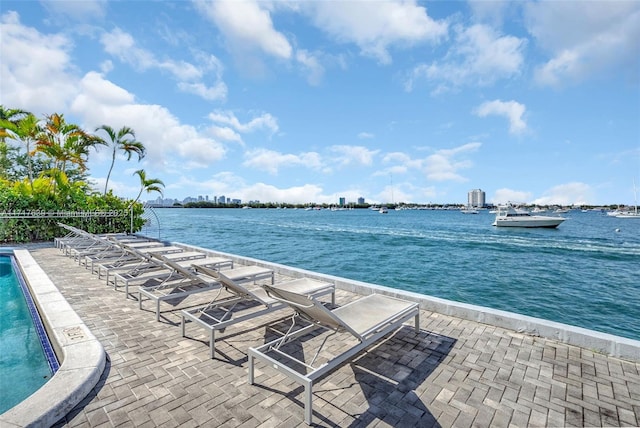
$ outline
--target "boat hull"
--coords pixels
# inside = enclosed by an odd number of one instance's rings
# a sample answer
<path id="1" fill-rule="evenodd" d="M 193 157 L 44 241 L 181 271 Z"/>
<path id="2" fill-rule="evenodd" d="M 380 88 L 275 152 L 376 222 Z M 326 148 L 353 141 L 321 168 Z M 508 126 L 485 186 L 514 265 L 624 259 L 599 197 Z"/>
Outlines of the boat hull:
<path id="1" fill-rule="evenodd" d="M 614 217 L 618 218 L 631 218 L 640 219 L 640 213 L 622 213 L 624 214 L 619 214 Z"/>
<path id="2" fill-rule="evenodd" d="M 532 228 L 556 228 L 566 219 L 562 218 L 543 218 L 522 220 L 518 219 L 513 219 L 507 218 L 505 219 L 497 219 L 492 225 L 499 227 L 509 227 Z"/>

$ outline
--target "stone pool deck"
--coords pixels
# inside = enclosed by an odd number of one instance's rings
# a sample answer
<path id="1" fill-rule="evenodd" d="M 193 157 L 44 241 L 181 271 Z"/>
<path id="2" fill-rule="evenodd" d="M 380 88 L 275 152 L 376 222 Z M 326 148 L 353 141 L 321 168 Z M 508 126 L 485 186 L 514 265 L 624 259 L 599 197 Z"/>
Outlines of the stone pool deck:
<path id="1" fill-rule="evenodd" d="M 314 423 L 320 426 L 562 427 L 567 426 L 640 426 L 640 361 L 629 361 L 595 353 L 590 350 L 481 323 L 423 310 L 421 314 L 421 332 L 416 335 L 410 327 L 404 328 L 322 379 L 314 388 Z M 160 323 L 156 320 L 151 303 L 141 311 L 137 301 L 125 299 L 123 291 L 116 291 L 52 247 L 31 248 L 31 254 L 103 346 L 107 354 L 106 370 L 91 394 L 54 426 L 61 427 L 194 427 L 198 426 L 285 427 L 303 425 L 303 389 L 267 367 L 258 364 L 255 385 L 248 385 L 246 348 L 264 343 L 265 337 L 286 324 L 285 312 L 230 328 L 216 339 L 216 359 L 210 359 L 207 338 L 202 330 L 187 327 L 187 337 L 181 337 L 179 315 L 164 304 Z M 335 296 L 339 305 L 358 297 L 352 293 L 340 289 Z M 180 303 L 180 307 L 198 301 L 195 297 Z M 340 349 L 341 342 L 331 346 Z"/>

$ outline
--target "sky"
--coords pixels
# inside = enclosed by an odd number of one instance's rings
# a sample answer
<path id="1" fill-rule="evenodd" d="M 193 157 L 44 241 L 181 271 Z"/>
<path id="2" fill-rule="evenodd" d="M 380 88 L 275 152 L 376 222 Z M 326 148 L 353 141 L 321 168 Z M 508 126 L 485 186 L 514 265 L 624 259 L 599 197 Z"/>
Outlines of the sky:
<path id="1" fill-rule="evenodd" d="M 0 105 L 31 111 L 39 117 L 58 112 L 90 132 L 102 125 L 131 127 L 148 152 L 141 161 L 119 154 L 108 186 L 119 196 L 134 198 L 141 188 L 136 169 L 165 182 L 164 198 L 224 196 L 245 201 L 336 204 L 341 196 L 354 203 L 360 196 L 370 203 L 466 203 L 469 190 L 483 189 L 487 202 L 573 205 L 635 204 L 634 181 L 640 197 L 640 1 L 415 1 L 411 0 L 237 1 L 1 1 L 0 6 Z M 111 159 L 108 147 L 91 153 L 89 164 L 92 186 L 103 191 Z M 152 192 L 141 199 L 156 199 Z"/>

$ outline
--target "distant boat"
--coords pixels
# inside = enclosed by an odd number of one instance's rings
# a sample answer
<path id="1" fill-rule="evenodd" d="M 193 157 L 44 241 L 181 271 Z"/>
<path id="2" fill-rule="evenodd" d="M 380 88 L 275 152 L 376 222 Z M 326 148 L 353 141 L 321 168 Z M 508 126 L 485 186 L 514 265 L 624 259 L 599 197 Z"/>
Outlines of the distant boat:
<path id="1" fill-rule="evenodd" d="M 493 226 L 502 227 L 542 228 L 557 228 L 566 218 L 561 217 L 533 215 L 527 211 L 508 205 L 498 208 Z"/>
<path id="2" fill-rule="evenodd" d="M 638 206 L 636 206 L 634 211 L 630 211 L 618 213 L 615 217 L 620 218 L 635 218 L 640 219 L 640 212 L 638 212 L 637 207 Z"/>
<path id="3" fill-rule="evenodd" d="M 640 219 L 640 214 L 638 211 L 637 197 L 637 193 L 635 184 L 635 180 L 633 181 L 634 193 L 634 198 L 635 206 L 633 211 L 629 210 L 616 214 L 615 217 L 620 218 L 633 218 Z"/>
<path id="4" fill-rule="evenodd" d="M 461 209 L 460 212 L 464 214 L 479 214 L 479 211 L 470 206 L 468 206 L 466 207 Z"/>
<path id="5" fill-rule="evenodd" d="M 383 214 L 387 214 L 388 212 L 388 208 L 385 206 L 383 206 L 379 208 L 379 213 Z"/>

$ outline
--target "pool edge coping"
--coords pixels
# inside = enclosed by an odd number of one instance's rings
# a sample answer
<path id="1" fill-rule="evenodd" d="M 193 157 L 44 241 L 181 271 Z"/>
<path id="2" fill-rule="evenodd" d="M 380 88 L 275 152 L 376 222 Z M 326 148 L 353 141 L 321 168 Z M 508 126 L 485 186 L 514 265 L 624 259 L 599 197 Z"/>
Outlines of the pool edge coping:
<path id="1" fill-rule="evenodd" d="M 15 249 L 13 251 L 26 283 L 29 288 L 53 347 L 60 362 L 60 367 L 50 380 L 25 400 L 0 415 L 0 425 L 10 427 L 51 426 L 61 419 L 89 394 L 102 377 L 106 364 L 106 354 L 102 345 L 72 308 L 40 266 L 36 263 L 28 249 Z"/>

